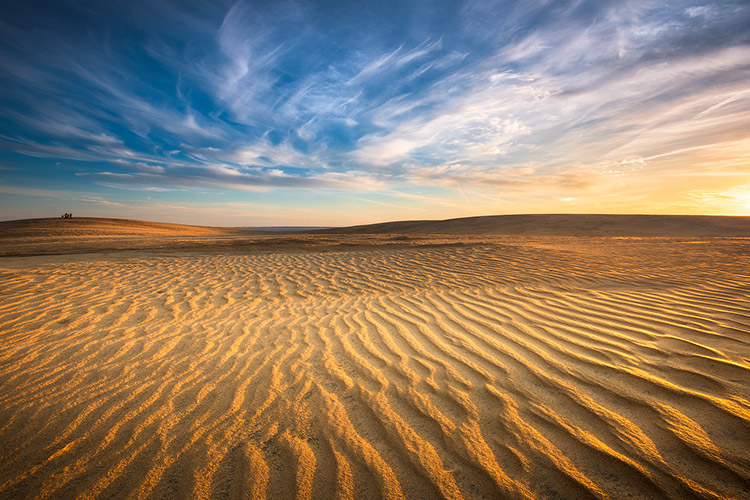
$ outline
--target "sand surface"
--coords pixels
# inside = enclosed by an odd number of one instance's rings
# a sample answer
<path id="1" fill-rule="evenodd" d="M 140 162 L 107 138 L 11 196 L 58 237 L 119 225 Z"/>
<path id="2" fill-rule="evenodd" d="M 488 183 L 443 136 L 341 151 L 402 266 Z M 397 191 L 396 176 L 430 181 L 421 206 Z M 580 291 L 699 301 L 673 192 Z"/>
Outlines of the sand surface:
<path id="1" fill-rule="evenodd" d="M 512 235 L 609 237 L 613 236 L 690 237 L 750 237 L 750 217 L 734 216 L 633 215 L 591 214 L 529 214 L 527 215 L 511 215 L 468 217 L 456 219 L 419 221 L 401 221 L 342 228 L 335 228 L 315 231 L 324 234 L 443 234 L 466 235 Z"/>
<path id="2" fill-rule="evenodd" d="M 58 234 L 66 255 L 46 255 L 44 238 L 7 232 L 5 240 L 33 255 L 0 257 L 0 498 L 257 498 L 261 499 L 408 498 L 569 498 L 750 498 L 750 240 L 739 238 L 666 238 L 455 236 L 281 236 L 209 234 L 206 241 L 166 230 L 148 235 L 131 233 L 128 250 L 115 248 L 106 237 Z M 80 251 L 72 243 L 87 241 Z"/>

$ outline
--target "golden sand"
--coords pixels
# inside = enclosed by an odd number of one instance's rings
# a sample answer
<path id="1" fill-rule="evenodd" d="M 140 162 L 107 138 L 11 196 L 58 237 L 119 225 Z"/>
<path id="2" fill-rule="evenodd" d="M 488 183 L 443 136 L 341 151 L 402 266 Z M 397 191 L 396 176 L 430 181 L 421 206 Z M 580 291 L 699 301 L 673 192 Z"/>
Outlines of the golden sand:
<path id="1" fill-rule="evenodd" d="M 496 237 L 492 238 L 336 238 L 236 236 L 241 243 L 198 242 L 170 247 L 168 236 L 159 241 L 132 240 L 132 251 L 115 251 L 104 239 L 98 253 L 0 258 L 0 498 L 256 498 L 260 499 L 407 498 L 569 498 L 749 498 L 750 488 L 750 239 Z M 43 254 L 44 241 L 24 247 Z"/>

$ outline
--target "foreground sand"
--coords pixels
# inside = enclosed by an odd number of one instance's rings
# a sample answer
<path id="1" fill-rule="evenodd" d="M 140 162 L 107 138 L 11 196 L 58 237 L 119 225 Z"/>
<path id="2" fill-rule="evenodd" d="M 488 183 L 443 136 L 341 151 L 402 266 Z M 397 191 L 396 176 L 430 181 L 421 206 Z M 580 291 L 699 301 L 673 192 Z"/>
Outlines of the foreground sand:
<path id="1" fill-rule="evenodd" d="M 58 256 L 2 257 L 0 271 L 0 498 L 644 498 L 749 498 L 750 489 L 750 240 L 734 239 L 500 238 L 462 242 L 434 237 L 428 240 L 383 239 L 363 242 L 325 240 L 310 249 L 305 238 L 281 247 L 273 245 L 138 251 Z"/>

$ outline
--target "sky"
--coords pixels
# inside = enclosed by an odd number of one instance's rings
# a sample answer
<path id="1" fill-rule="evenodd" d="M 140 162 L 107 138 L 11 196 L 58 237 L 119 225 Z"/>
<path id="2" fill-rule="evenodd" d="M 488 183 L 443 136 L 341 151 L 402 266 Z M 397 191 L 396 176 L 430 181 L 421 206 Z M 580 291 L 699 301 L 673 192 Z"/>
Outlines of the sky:
<path id="1" fill-rule="evenodd" d="M 75 216 L 115 217 L 224 226 L 333 226 L 387 221 L 520 213 L 636 213 L 750 215 L 750 2 L 558 0 L 534 1 L 328 1 L 100 0 L 8 1 L 0 18 L 0 219 L 51 217 L 70 211 Z"/>

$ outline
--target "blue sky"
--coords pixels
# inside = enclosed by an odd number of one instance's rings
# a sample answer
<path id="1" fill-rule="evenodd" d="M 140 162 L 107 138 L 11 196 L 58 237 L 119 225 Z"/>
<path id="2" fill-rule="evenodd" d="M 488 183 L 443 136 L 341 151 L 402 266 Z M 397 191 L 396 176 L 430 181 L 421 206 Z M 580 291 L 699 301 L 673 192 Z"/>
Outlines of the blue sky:
<path id="1" fill-rule="evenodd" d="M 0 21 L 0 219 L 53 216 L 63 213 L 223 225 L 332 225 L 487 214 L 548 212 L 750 214 L 750 6 L 746 1 L 726 2 L 577 1 L 375 2 L 62 1 L 9 3 Z"/>

